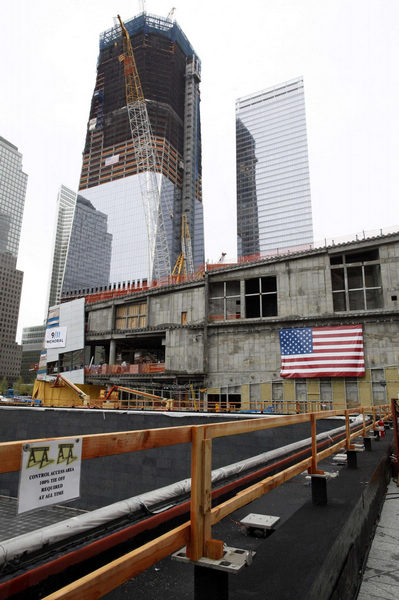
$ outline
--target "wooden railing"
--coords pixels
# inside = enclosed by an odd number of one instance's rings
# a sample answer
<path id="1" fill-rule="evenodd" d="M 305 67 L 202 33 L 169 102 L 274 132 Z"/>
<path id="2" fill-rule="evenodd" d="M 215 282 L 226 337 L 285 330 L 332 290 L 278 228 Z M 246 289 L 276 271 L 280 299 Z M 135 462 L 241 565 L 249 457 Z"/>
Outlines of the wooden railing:
<path id="1" fill-rule="evenodd" d="M 336 410 L 285 416 L 276 416 L 222 423 L 86 435 L 82 436 L 82 460 L 90 459 L 191 442 L 191 504 L 189 521 L 98 569 L 48 596 L 43 600 L 93 600 L 103 596 L 144 570 L 183 546 L 187 547 L 187 554 L 192 561 L 197 561 L 200 557 L 221 558 L 223 551 L 223 541 L 212 539 L 212 526 L 234 511 L 258 498 L 307 469 L 312 474 L 320 474 L 318 463 L 341 449 L 352 450 L 352 440 L 361 436 L 365 437 L 369 429 L 378 430 L 378 420 L 388 420 L 391 416 L 390 405 L 384 405 L 367 408 Z M 280 472 L 252 485 L 215 507 L 211 506 L 212 439 L 275 428 L 306 422 L 310 423 L 311 439 L 311 455 Z M 344 438 L 320 452 L 317 447 L 317 420 L 336 416 L 344 416 L 346 425 Z M 44 440 L 19 441 L 0 443 L 0 474 L 20 470 L 23 444 Z M 362 414 L 362 423 L 353 431 L 349 420 L 352 414 Z M 367 420 L 367 415 L 371 415 L 371 419 Z M 61 440 L 66 438 L 48 438 Z"/>

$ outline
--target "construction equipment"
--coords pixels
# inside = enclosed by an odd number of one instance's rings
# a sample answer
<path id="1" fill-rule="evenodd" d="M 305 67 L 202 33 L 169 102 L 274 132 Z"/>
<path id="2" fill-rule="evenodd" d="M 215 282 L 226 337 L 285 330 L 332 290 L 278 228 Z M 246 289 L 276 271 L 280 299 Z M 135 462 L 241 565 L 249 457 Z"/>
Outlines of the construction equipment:
<path id="1" fill-rule="evenodd" d="M 169 399 L 159 396 L 123 386 L 113 385 L 108 391 L 105 395 L 105 400 L 107 401 L 112 399 L 114 392 L 124 391 L 131 394 L 138 396 L 144 400 L 155 402 L 159 402 L 162 407 L 166 407 L 169 411 L 173 406 L 173 400 Z"/>
<path id="2" fill-rule="evenodd" d="M 88 405 L 90 400 L 90 396 L 85 393 L 78 387 L 64 376 L 62 374 L 58 374 L 55 379 L 51 385 L 51 387 L 61 387 L 65 385 L 70 388 L 77 393 L 79 397 L 82 401 L 84 405 Z"/>
<path id="3" fill-rule="evenodd" d="M 168 20 L 172 20 L 176 9 L 175 7 L 172 7 L 168 14 L 166 18 Z"/>
<path id="4" fill-rule="evenodd" d="M 153 141 L 153 137 L 145 99 L 134 56 L 129 34 L 118 14 L 123 40 L 123 53 L 119 58 L 124 65 L 124 69 L 126 93 L 126 102 L 138 174 L 144 206 L 147 226 L 149 258 L 149 279 L 158 278 L 170 276 L 170 263 L 169 252 L 163 216 L 160 193 L 157 178 L 157 165 Z"/>
<path id="5" fill-rule="evenodd" d="M 181 239 L 181 252 L 178 257 L 171 276 L 174 277 L 176 281 L 180 281 L 184 278 L 186 274 L 194 274 L 194 268 L 192 252 L 191 239 L 187 220 L 185 215 L 182 216 Z"/>

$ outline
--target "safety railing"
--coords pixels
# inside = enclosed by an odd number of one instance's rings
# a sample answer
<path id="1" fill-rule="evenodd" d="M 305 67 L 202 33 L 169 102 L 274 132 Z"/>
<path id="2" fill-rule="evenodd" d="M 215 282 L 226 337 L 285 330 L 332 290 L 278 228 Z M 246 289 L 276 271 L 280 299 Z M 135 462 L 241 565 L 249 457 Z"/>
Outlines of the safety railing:
<path id="1" fill-rule="evenodd" d="M 368 431 L 372 429 L 377 432 L 382 422 L 392 417 L 390 404 L 360 409 L 333 410 L 322 412 L 282 416 L 273 416 L 211 424 L 86 435 L 82 436 L 82 460 L 115 455 L 187 443 L 191 443 L 191 491 L 190 520 L 136 549 L 92 572 L 48 596 L 43 600 L 89 600 L 101 597 L 152 565 L 186 545 L 187 555 L 192 561 L 197 561 L 200 557 L 221 558 L 223 554 L 223 541 L 212 539 L 212 526 L 234 511 L 258 498 L 307 469 L 312 474 L 320 474 L 318 463 L 341 449 L 353 449 L 352 441 L 361 436 L 366 437 Z M 238 435 L 306 422 L 310 424 L 311 444 L 309 456 L 301 461 L 242 490 L 238 494 L 212 508 L 212 485 L 211 481 L 212 459 L 212 441 L 217 438 Z M 325 417 L 343 416 L 345 420 L 345 436 L 322 451 L 317 448 L 317 421 Z M 23 445 L 44 440 L 19 441 L 0 443 L 0 474 L 20 470 Z M 350 415 L 362 414 L 361 422 L 353 429 L 350 422 Z M 66 438 L 48 438 L 59 440 Z"/>
<path id="2" fill-rule="evenodd" d="M 101 375 L 118 375 L 138 374 L 157 373 L 165 371 L 165 363 L 158 362 L 150 363 L 146 363 L 111 365 L 108 364 L 85 366 L 84 369 L 86 376 Z"/>

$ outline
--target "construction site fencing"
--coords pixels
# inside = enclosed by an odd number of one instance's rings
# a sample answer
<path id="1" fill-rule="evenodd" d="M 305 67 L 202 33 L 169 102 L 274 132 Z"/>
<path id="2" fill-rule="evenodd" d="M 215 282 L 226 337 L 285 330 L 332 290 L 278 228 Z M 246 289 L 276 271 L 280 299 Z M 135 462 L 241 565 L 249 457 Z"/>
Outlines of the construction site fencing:
<path id="1" fill-rule="evenodd" d="M 137 374 L 160 373 L 165 371 L 165 363 L 143 363 L 139 364 L 113 365 L 104 364 L 102 365 L 86 366 L 84 369 L 86 376 L 95 375 L 105 375 L 128 374 Z"/>
<path id="2" fill-rule="evenodd" d="M 380 421 L 391 419 L 393 413 L 396 422 L 396 400 L 390 405 L 357 409 L 306 413 L 296 415 L 267 417 L 201 425 L 86 435 L 82 436 L 82 460 L 121 454 L 187 443 L 191 443 L 191 487 L 190 520 L 47 596 L 44 600 L 93 600 L 101 597 L 185 545 L 187 556 L 194 562 L 204 556 L 215 559 L 222 559 L 224 541 L 212 539 L 212 526 L 236 510 L 260 497 L 306 470 L 311 474 L 321 474 L 318 463 L 342 449 L 353 450 L 353 440 L 361 436 L 365 437 L 370 429 L 378 433 Z M 283 470 L 241 490 L 238 494 L 212 508 L 212 440 L 221 437 L 232 436 L 309 422 L 311 437 L 311 451 L 308 457 Z M 345 420 L 345 436 L 337 442 L 333 440 L 329 447 L 319 451 L 317 440 L 317 420 L 342 415 Z M 23 446 L 28 443 L 47 440 L 26 440 L 0 443 L 0 474 L 20 470 Z M 361 422 L 356 426 L 351 425 L 350 417 L 354 415 L 361 415 Z M 49 438 L 61 441 L 66 438 Z"/>

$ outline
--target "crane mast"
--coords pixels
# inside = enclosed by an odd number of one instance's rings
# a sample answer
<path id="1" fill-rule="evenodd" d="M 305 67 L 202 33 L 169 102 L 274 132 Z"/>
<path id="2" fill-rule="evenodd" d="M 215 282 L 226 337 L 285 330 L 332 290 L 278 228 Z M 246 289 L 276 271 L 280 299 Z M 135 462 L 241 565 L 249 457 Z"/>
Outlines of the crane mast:
<path id="1" fill-rule="evenodd" d="M 123 40 L 123 55 L 119 56 L 124 65 L 127 110 L 141 191 L 144 204 L 148 238 L 149 262 L 149 277 L 157 279 L 169 276 L 171 271 L 169 253 L 160 196 L 160 191 L 157 180 L 156 159 L 153 143 L 153 137 L 145 99 L 134 56 L 129 34 L 118 14 Z"/>

